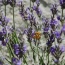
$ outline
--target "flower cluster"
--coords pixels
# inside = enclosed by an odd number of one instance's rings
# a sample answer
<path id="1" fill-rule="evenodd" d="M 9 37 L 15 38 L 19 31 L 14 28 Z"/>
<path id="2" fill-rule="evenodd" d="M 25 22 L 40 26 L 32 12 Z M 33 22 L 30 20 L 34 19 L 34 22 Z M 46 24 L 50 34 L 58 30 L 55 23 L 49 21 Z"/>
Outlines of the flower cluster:
<path id="1" fill-rule="evenodd" d="M 23 45 L 23 43 L 19 44 L 15 44 L 13 45 L 14 53 L 16 56 L 20 58 L 24 56 L 23 55 L 26 51 L 26 46 Z"/>
<path id="2" fill-rule="evenodd" d="M 30 28 L 27 28 L 26 33 L 29 44 L 30 43 L 34 42 L 33 41 L 33 39 L 36 44 L 38 40 L 38 44 L 40 39 L 41 39 L 42 35 L 43 34 L 45 38 L 47 41 L 46 40 L 47 49 L 47 53 L 50 54 L 51 52 L 52 56 L 54 56 L 57 61 L 56 63 L 58 64 L 59 63 L 59 59 L 63 52 L 61 52 L 63 51 L 59 49 L 61 48 L 55 45 L 55 47 L 53 47 L 53 45 L 56 41 L 58 43 L 56 44 L 61 44 L 62 42 L 62 34 L 65 34 L 65 23 L 63 26 L 64 21 L 63 23 L 64 19 L 63 14 L 64 4 L 64 0 L 63 0 L 60 2 L 62 11 L 62 16 L 57 16 L 57 19 L 56 16 L 58 12 L 57 5 L 58 4 L 53 4 L 51 10 L 52 14 L 51 19 L 46 18 L 44 19 L 42 15 L 42 11 L 40 9 L 40 1 L 38 0 L 32 0 L 32 2 L 33 4 L 36 3 L 36 5 L 34 5 L 30 8 L 29 7 L 25 9 L 24 10 L 24 6 L 21 1 L 21 9 L 20 14 L 22 15 L 23 19 L 27 20 L 25 21 L 30 21 L 29 26 L 30 24 Z M 37 24 L 36 18 L 34 16 L 34 10 L 39 17 L 40 19 L 40 17 L 45 20 L 41 20 L 45 22 L 41 22 L 43 23 L 42 28 L 43 26 L 43 33 L 39 32 L 39 26 Z M 62 29 L 59 30 L 57 29 L 59 25 L 59 20 L 61 22 L 62 26 L 60 28 Z M 32 44 L 30 44 L 31 48 L 32 49 L 33 49 L 33 48 Z M 34 54 L 34 50 L 31 51 L 33 51 Z M 41 29 L 40 30 L 41 32 Z"/>
<path id="3" fill-rule="evenodd" d="M 9 5 L 13 7 L 13 4 L 15 7 L 16 1 L 17 0 L 2 0 L 2 3 L 5 5 L 11 4 Z"/>
<path id="4" fill-rule="evenodd" d="M 2 30 L 0 32 L 0 41 L 2 41 L 2 45 L 6 45 L 7 41 L 7 28 L 9 21 L 9 20 L 6 16 L 2 15 L 0 17 L 0 25 L 2 28 Z M 0 13 L 2 13 L 1 11 Z"/>
<path id="5" fill-rule="evenodd" d="M 65 9 L 65 0 L 59 0 L 60 2 L 61 8 L 64 9 Z"/>

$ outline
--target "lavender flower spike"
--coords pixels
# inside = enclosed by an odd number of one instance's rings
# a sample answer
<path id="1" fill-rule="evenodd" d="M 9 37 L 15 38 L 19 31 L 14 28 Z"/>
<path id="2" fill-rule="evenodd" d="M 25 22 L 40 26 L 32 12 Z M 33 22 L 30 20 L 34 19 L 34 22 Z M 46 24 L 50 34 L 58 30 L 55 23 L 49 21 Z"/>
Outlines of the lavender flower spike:
<path id="1" fill-rule="evenodd" d="M 62 9 L 65 9 L 65 0 L 59 0 L 60 4 Z"/>

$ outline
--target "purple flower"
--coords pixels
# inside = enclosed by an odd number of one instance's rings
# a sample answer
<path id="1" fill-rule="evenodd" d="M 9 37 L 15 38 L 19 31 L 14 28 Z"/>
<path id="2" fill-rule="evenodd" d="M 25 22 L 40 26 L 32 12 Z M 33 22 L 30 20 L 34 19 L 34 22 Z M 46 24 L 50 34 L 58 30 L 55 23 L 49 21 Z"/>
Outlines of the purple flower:
<path id="1" fill-rule="evenodd" d="M 38 8 L 37 10 L 36 8 L 36 13 L 41 16 L 42 15 L 42 11 Z"/>
<path id="2" fill-rule="evenodd" d="M 56 17 L 58 18 L 56 19 L 61 20 L 61 17 L 59 16 Z"/>
<path id="3" fill-rule="evenodd" d="M 54 34 L 52 32 L 50 36 L 50 41 L 53 43 L 55 40 Z"/>
<path id="4" fill-rule="evenodd" d="M 39 5 L 40 4 L 40 0 L 36 0 L 36 4 Z"/>
<path id="5" fill-rule="evenodd" d="M 4 18 L 6 23 L 7 23 L 11 20 L 9 18 L 5 17 Z"/>
<path id="6" fill-rule="evenodd" d="M 43 29 L 43 33 L 45 38 L 48 38 L 49 36 L 49 26 L 46 25 Z"/>
<path id="7" fill-rule="evenodd" d="M 54 33 L 57 39 L 60 38 L 61 38 L 61 32 L 57 31 L 54 32 Z"/>
<path id="8" fill-rule="evenodd" d="M 55 31 L 56 27 L 58 24 L 58 22 L 54 19 L 52 19 L 50 23 L 51 28 Z"/>
<path id="9" fill-rule="evenodd" d="M 3 65 L 3 63 L 0 59 L 0 65 Z"/>
<path id="10" fill-rule="evenodd" d="M 23 34 L 27 34 L 28 31 L 25 29 L 23 32 Z"/>
<path id="11" fill-rule="evenodd" d="M 59 46 L 56 45 L 56 46 L 50 48 L 51 55 L 52 54 L 55 58 L 55 59 L 59 60 L 59 59 L 62 54 L 62 53 Z"/>
<path id="12" fill-rule="evenodd" d="M 22 63 L 20 59 L 14 58 L 12 58 L 12 61 L 13 65 L 21 65 L 21 63 Z"/>
<path id="13" fill-rule="evenodd" d="M 2 0 L 2 3 L 5 5 L 11 4 L 9 5 L 13 7 L 13 5 L 14 5 L 15 7 L 16 1 L 17 0 L 7 0 Z M 13 1 L 14 1 L 14 4 L 13 3 Z"/>
<path id="14" fill-rule="evenodd" d="M 6 42 L 4 41 L 2 41 L 2 45 L 5 46 L 6 46 Z"/>
<path id="15" fill-rule="evenodd" d="M 52 54 L 57 50 L 53 47 L 51 47 L 50 50 L 50 51 Z"/>
<path id="16" fill-rule="evenodd" d="M 61 4 L 65 3 L 65 0 L 58 0 L 60 1 L 60 5 Z"/>
<path id="17" fill-rule="evenodd" d="M 24 30 L 23 34 L 29 35 L 30 33 L 30 37 L 34 34 L 35 30 L 33 30 L 33 29 L 29 27 L 29 28 Z"/>
<path id="18" fill-rule="evenodd" d="M 51 20 L 50 25 L 56 25 L 57 23 L 58 22 L 54 19 L 55 20 Z"/>
<path id="19" fill-rule="evenodd" d="M 16 0 L 9 0 L 9 2 L 8 2 L 10 5 L 12 7 L 16 5 Z M 14 1 L 14 5 L 13 3 Z"/>
<path id="20" fill-rule="evenodd" d="M 51 47 L 52 45 L 51 41 L 49 39 L 46 44 L 48 47 Z"/>
<path id="21" fill-rule="evenodd" d="M 0 20 L 0 25 L 2 25 L 2 22 Z"/>
<path id="22" fill-rule="evenodd" d="M 24 54 L 27 50 L 27 46 L 25 45 L 23 45 L 23 52 Z"/>
<path id="23" fill-rule="evenodd" d="M 20 51 L 19 48 L 19 44 L 14 44 L 14 52 L 17 56 L 18 55 Z"/>
<path id="24" fill-rule="evenodd" d="M 49 28 L 50 27 L 45 27 L 47 28 L 43 28 L 44 32 L 48 32 Z"/>
<path id="25" fill-rule="evenodd" d="M 60 49 L 62 52 L 65 52 L 65 46 L 61 46 Z"/>
<path id="26" fill-rule="evenodd" d="M 2 15 L 0 21 L 2 26 L 7 25 L 9 21 L 9 19 L 7 17 L 3 16 Z"/>
<path id="27" fill-rule="evenodd" d="M 65 32 L 65 25 L 63 25 L 61 31 L 64 32 Z"/>
<path id="28" fill-rule="evenodd" d="M 57 5 L 56 4 L 52 5 L 52 6 L 51 10 L 53 15 L 57 14 Z"/>
<path id="29" fill-rule="evenodd" d="M 2 0 L 0 0 L 0 6 L 3 5 Z"/>
<path id="30" fill-rule="evenodd" d="M 7 37 L 6 39 L 4 33 L 5 32 L 0 32 L 0 41 L 1 41 L 3 46 L 6 46 L 6 44 L 8 41 Z"/>
<path id="31" fill-rule="evenodd" d="M 33 21 L 34 17 L 33 14 L 29 14 L 28 19 Z"/>
<path id="32" fill-rule="evenodd" d="M 38 16 L 41 16 L 42 14 L 42 12 L 39 7 L 35 6 L 33 6 L 33 10 L 35 10 Z"/>
<path id="33" fill-rule="evenodd" d="M 5 46 L 6 46 L 6 45 L 8 42 L 8 38 L 6 38 L 6 40 L 5 38 L 3 42 L 2 40 L 2 45 Z"/>
<path id="34" fill-rule="evenodd" d="M 59 0 L 60 4 L 62 9 L 65 9 L 65 0 Z"/>
<path id="35" fill-rule="evenodd" d="M 55 58 L 54 62 L 57 63 L 60 61 L 56 59 Z"/>
<path id="36" fill-rule="evenodd" d="M 32 10 L 36 10 L 36 6 L 31 7 L 34 9 Z"/>
<path id="37" fill-rule="evenodd" d="M 0 41 L 4 41 L 4 37 L 2 32 L 0 32 Z"/>
<path id="38" fill-rule="evenodd" d="M 4 35 L 8 34 L 7 33 L 5 26 L 2 30 L 3 34 Z"/>
<path id="39" fill-rule="evenodd" d="M 13 46 L 14 52 L 17 57 L 21 58 L 26 51 L 26 46 L 22 45 L 24 44 L 22 43 L 18 44 L 14 44 Z"/>
<path id="40" fill-rule="evenodd" d="M 13 48 L 14 46 L 14 50 L 15 49 L 19 48 L 19 44 L 14 44 Z"/>

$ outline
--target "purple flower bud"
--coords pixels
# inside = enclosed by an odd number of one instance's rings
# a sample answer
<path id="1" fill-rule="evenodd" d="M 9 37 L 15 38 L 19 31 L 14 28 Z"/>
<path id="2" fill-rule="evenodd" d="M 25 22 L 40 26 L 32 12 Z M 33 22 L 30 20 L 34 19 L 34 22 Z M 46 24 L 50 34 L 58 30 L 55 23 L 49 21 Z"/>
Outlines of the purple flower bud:
<path id="1" fill-rule="evenodd" d="M 11 7 L 15 6 L 16 4 L 16 0 L 9 0 L 9 3 Z M 14 2 L 14 3 L 13 4 L 13 2 Z"/>
<path id="2" fill-rule="evenodd" d="M 4 37 L 2 32 L 0 32 L 0 41 L 4 41 Z"/>
<path id="3" fill-rule="evenodd" d="M 53 20 L 51 20 L 50 24 L 52 29 L 55 30 L 58 23 L 57 22 L 54 18 Z"/>
<path id="4" fill-rule="evenodd" d="M 62 52 L 65 52 L 65 46 L 61 46 L 60 49 Z"/>
<path id="5" fill-rule="evenodd" d="M 23 47 L 23 52 L 25 53 L 27 50 L 27 46 L 25 44 Z"/>
<path id="6" fill-rule="evenodd" d="M 18 55 L 20 51 L 19 48 L 19 44 L 14 44 L 13 49 L 14 47 L 14 52 L 17 56 Z"/>
<path id="7" fill-rule="evenodd" d="M 62 30 L 60 31 L 65 32 L 65 24 L 64 26 L 63 24 L 62 29 Z"/>
<path id="8" fill-rule="evenodd" d="M 57 38 L 61 38 L 61 32 L 57 31 L 54 32 L 54 33 L 56 37 Z"/>
<path id="9" fill-rule="evenodd" d="M 62 18 L 59 16 L 57 16 L 57 19 L 60 20 Z"/>
<path id="10" fill-rule="evenodd" d="M 42 12 L 39 7 L 35 6 L 31 7 L 34 9 L 32 10 L 35 10 L 37 14 L 37 15 L 41 16 L 42 14 Z"/>
<path id="11" fill-rule="evenodd" d="M 40 0 L 36 0 L 36 4 L 39 5 L 40 4 Z"/>
<path id="12" fill-rule="evenodd" d="M 53 47 L 51 47 L 50 50 L 50 51 L 52 54 L 57 50 Z"/>
<path id="13" fill-rule="evenodd" d="M 14 44 L 13 49 L 14 49 L 14 53 L 17 57 L 21 58 L 26 51 L 26 47 L 27 46 L 23 45 L 23 43 L 19 43 L 21 44 Z"/>
<path id="14" fill-rule="evenodd" d="M 2 22 L 0 20 L 0 25 L 2 25 Z"/>
<path id="15" fill-rule="evenodd" d="M 47 43 L 46 43 L 48 47 L 51 47 L 52 45 L 51 41 L 49 40 L 48 39 Z"/>
<path id="16" fill-rule="evenodd" d="M 2 26 L 7 25 L 9 21 L 9 19 L 4 16 L 2 16 L 0 20 Z"/>
<path id="17" fill-rule="evenodd" d="M 5 46 L 6 46 L 6 42 L 4 41 L 2 41 L 2 45 Z"/>
<path id="18" fill-rule="evenodd" d="M 56 59 L 55 58 L 54 62 L 57 63 L 60 61 Z"/>
<path id="19" fill-rule="evenodd" d="M 65 9 L 65 0 L 59 0 L 60 4 L 62 9 Z"/>
<path id="20" fill-rule="evenodd" d="M 23 32 L 23 34 L 27 34 L 28 30 L 25 29 Z"/>
<path id="21" fill-rule="evenodd" d="M 0 60 L 0 65 L 3 65 L 3 61 Z"/>
<path id="22" fill-rule="evenodd" d="M 6 35 L 7 33 L 6 28 L 4 28 L 2 29 L 3 35 Z"/>
<path id="23" fill-rule="evenodd" d="M 60 1 L 60 5 L 61 4 L 65 3 L 65 0 L 58 0 Z"/>
<path id="24" fill-rule="evenodd" d="M 32 10 L 36 10 L 36 6 L 31 7 L 34 9 Z"/>
<path id="25" fill-rule="evenodd" d="M 53 15 L 57 14 L 57 6 L 58 5 L 54 4 L 51 9 Z"/>
<path id="26" fill-rule="evenodd" d="M 12 58 L 12 61 L 13 65 L 21 65 L 21 63 L 22 63 L 20 59 L 14 58 Z"/>
<path id="27" fill-rule="evenodd" d="M 50 40 L 52 43 L 55 41 L 55 38 L 53 33 L 51 33 Z"/>
<path id="28" fill-rule="evenodd" d="M 47 27 L 43 29 L 45 31 L 43 32 L 48 32 L 49 28 L 50 27 Z"/>
<path id="29" fill-rule="evenodd" d="M 13 47 L 14 49 L 18 49 L 19 48 L 19 44 L 14 44 Z"/>
<path id="30" fill-rule="evenodd" d="M 57 23 L 57 21 L 55 20 L 51 20 L 50 25 L 56 25 Z"/>
<path id="31" fill-rule="evenodd" d="M 3 4 L 2 1 L 3 0 L 0 0 L 0 6 Z"/>
<path id="32" fill-rule="evenodd" d="M 4 5 L 8 5 L 8 0 L 2 0 L 2 2 Z"/>

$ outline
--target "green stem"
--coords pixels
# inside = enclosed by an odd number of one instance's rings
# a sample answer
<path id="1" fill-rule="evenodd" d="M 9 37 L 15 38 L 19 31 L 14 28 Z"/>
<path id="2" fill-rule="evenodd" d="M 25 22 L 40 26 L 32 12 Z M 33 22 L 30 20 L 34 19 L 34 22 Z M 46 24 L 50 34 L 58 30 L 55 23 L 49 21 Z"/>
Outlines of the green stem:
<path id="1" fill-rule="evenodd" d="M 31 42 L 30 45 L 33 55 L 34 59 L 33 57 L 34 62 L 36 62 L 35 59 L 35 50 L 33 48 Z"/>
<path id="2" fill-rule="evenodd" d="M 39 56 L 39 54 L 38 45 L 36 45 L 37 47 L 38 57 L 38 61 L 39 59 L 40 54 Z M 40 65 L 40 61 L 39 64 Z"/>
<path id="3" fill-rule="evenodd" d="M 48 55 L 48 61 L 47 65 L 49 65 L 49 52 Z"/>
<path id="4" fill-rule="evenodd" d="M 62 21 L 61 20 L 62 24 L 62 26 L 64 22 L 62 18 Z M 63 8 L 62 10 L 62 16 L 63 18 Z"/>
<path id="5" fill-rule="evenodd" d="M 15 56 L 13 52 L 13 50 L 9 42 L 8 44 L 9 50 L 8 48 L 9 52 L 11 52 L 10 56 L 11 55 L 14 57 Z"/>
<path id="6" fill-rule="evenodd" d="M 6 4 L 5 6 L 5 17 L 6 15 Z"/>
<path id="7" fill-rule="evenodd" d="M 8 63 L 12 64 L 11 61 L 10 61 L 6 58 L 5 58 Z"/>
<path id="8" fill-rule="evenodd" d="M 26 60 L 26 56 L 24 54 L 23 58 L 26 64 L 27 65 L 28 65 L 27 61 Z"/>
<path id="9" fill-rule="evenodd" d="M 49 65 L 49 47 L 47 47 L 47 52 L 46 56 L 47 60 L 47 65 Z"/>
<path id="10" fill-rule="evenodd" d="M 14 14 L 14 0 L 13 1 L 13 27 L 15 31 L 15 25 Z"/>
<path id="11" fill-rule="evenodd" d="M 33 52 L 33 48 L 31 42 L 30 45 L 31 49 Z"/>
<path id="12" fill-rule="evenodd" d="M 54 13 L 53 15 L 53 20 L 54 18 Z"/>

